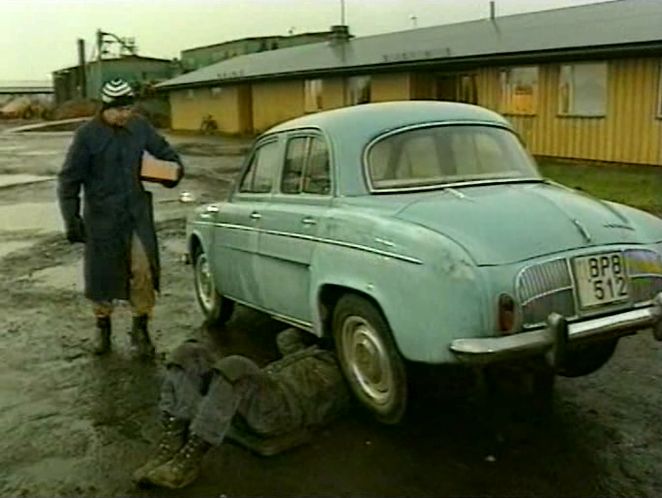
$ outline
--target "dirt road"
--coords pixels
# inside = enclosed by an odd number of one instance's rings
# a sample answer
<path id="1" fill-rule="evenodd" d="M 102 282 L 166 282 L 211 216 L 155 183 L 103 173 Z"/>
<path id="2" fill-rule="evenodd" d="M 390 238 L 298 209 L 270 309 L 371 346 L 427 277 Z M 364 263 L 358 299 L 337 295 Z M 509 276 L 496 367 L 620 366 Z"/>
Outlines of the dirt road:
<path id="1" fill-rule="evenodd" d="M 647 334 L 622 340 L 614 359 L 601 371 L 584 379 L 559 380 L 555 412 L 545 419 L 532 419 L 521 412 L 495 428 L 481 399 L 474 390 L 460 396 L 457 383 L 453 393 L 443 393 L 441 384 L 423 381 L 428 399 L 416 402 L 405 424 L 396 428 L 377 425 L 358 410 L 322 432 L 312 444 L 271 459 L 261 459 L 231 444 L 209 453 L 201 479 L 178 496 L 439 496 L 443 495 L 662 496 L 662 422 L 662 347 Z M 52 177 L 59 170 L 71 133 L 11 135 L 0 133 L 0 408 L 0 496 L 162 496 L 167 493 L 134 489 L 130 481 L 131 472 L 144 460 L 157 433 L 155 409 L 162 358 L 151 366 L 131 360 L 127 353 L 128 308 L 118 310 L 114 326 L 115 353 L 106 359 L 95 359 L 88 352 L 94 322 L 88 305 L 81 296 L 81 246 L 69 246 L 62 236 Z M 255 312 L 241 310 L 225 331 L 205 329 L 193 298 L 190 268 L 178 260 L 183 248 L 184 216 L 193 207 L 176 202 L 180 191 L 191 191 L 201 202 L 224 197 L 242 159 L 236 149 L 243 144 L 216 139 L 172 137 L 184 155 L 189 174 L 178 190 L 154 189 L 163 265 L 163 291 L 154 321 L 155 341 L 159 351 L 164 353 L 189 336 L 197 336 L 224 353 L 245 353 L 263 363 L 275 357 L 274 333 L 284 327 Z"/>

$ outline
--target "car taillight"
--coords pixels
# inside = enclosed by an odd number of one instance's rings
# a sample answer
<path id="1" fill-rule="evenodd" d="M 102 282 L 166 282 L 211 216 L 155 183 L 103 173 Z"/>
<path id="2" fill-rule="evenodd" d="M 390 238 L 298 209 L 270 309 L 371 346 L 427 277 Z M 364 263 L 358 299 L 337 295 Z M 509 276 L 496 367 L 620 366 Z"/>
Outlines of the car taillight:
<path id="1" fill-rule="evenodd" d="M 515 324 L 515 310 L 516 308 L 514 299 L 510 296 L 506 294 L 500 294 L 498 302 L 498 321 L 499 331 L 505 335 L 513 333 Z"/>

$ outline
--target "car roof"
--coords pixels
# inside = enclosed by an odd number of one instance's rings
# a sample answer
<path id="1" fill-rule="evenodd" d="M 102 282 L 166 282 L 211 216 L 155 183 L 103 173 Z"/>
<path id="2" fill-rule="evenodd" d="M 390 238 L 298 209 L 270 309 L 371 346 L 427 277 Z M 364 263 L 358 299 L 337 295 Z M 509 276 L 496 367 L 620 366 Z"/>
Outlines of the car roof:
<path id="1" fill-rule="evenodd" d="M 428 101 L 397 101 L 393 102 L 376 103 L 357 105 L 311 114 L 284 122 L 270 129 L 265 133 L 277 133 L 304 128 L 319 128 L 328 132 L 344 130 L 349 126 L 355 129 L 360 128 L 372 136 L 377 135 L 384 131 L 417 124 L 435 122 L 476 121 L 489 122 L 510 127 L 507 121 L 501 115 L 481 107 L 467 104 L 452 102 Z"/>
<path id="2" fill-rule="evenodd" d="M 367 144 L 387 132 L 417 125 L 453 123 L 478 123 L 503 127 L 512 130 L 511 126 L 506 119 L 494 112 L 478 106 L 451 102 L 427 101 L 404 101 L 356 105 L 344 108 L 312 114 L 287 121 L 268 130 L 262 136 L 287 133 L 299 130 L 314 129 L 318 130 L 325 136 L 331 151 L 332 160 L 335 165 L 336 194 L 340 196 L 349 196 L 364 195 L 369 193 L 363 173 L 363 155 Z"/>

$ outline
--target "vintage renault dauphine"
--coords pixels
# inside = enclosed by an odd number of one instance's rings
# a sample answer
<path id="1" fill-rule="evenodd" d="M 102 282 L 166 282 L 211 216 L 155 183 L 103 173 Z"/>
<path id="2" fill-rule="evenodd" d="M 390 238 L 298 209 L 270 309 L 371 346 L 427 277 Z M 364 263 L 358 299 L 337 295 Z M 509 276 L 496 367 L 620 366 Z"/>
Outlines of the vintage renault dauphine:
<path id="1" fill-rule="evenodd" d="M 581 376 L 596 370 L 610 358 L 620 337 L 648 329 L 662 340 L 662 220 L 633 208 L 598 199 L 544 179 L 506 119 L 482 107 L 442 102 L 395 102 L 364 105 L 305 116 L 272 128 L 257 139 L 229 199 L 198 208 L 186 224 L 197 299 L 209 322 L 227 322 L 236 302 L 260 310 L 280 320 L 334 340 L 343 371 L 357 398 L 382 421 L 389 423 L 401 420 L 407 401 L 406 367 L 409 363 L 486 365 L 540 360 L 558 375 Z"/>

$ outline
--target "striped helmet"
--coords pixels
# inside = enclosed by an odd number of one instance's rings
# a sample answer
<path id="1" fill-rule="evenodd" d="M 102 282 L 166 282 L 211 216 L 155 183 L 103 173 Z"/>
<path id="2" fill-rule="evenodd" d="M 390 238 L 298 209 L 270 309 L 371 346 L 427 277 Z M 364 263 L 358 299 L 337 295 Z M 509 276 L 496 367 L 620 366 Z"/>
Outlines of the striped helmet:
<path id="1" fill-rule="evenodd" d="M 116 78 L 104 84 L 101 90 L 101 98 L 104 108 L 119 107 L 131 105 L 134 103 L 135 96 L 131 87 L 128 82 L 120 78 Z"/>

